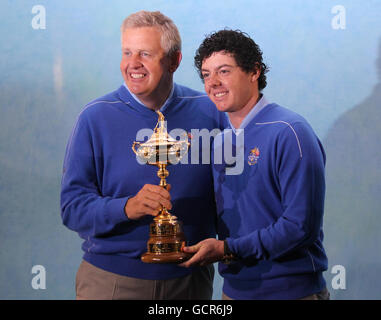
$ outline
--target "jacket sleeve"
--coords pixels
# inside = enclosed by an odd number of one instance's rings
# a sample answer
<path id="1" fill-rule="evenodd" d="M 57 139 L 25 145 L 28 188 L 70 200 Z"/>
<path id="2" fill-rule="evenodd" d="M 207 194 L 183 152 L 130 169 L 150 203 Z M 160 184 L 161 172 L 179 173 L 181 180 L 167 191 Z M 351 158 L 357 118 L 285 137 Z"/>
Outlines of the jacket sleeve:
<path id="1" fill-rule="evenodd" d="M 232 251 L 242 258 L 254 258 L 258 260 L 272 260 L 285 255 L 298 248 L 312 244 L 319 236 L 321 229 L 324 209 L 325 181 L 324 171 L 325 163 L 325 155 L 323 147 L 309 125 L 305 123 L 299 122 L 292 126 L 288 125 L 278 137 L 275 148 L 276 153 L 273 171 L 275 175 L 275 180 L 278 185 L 279 195 L 283 211 L 276 221 L 268 226 L 236 239 L 228 238 L 228 244 Z"/>
<path id="2" fill-rule="evenodd" d="M 92 139 L 85 112 L 82 112 L 79 117 L 70 137 L 66 150 L 63 167 L 63 174 L 61 182 L 61 215 L 64 225 L 77 232 L 82 236 L 98 236 L 106 233 L 112 230 L 117 224 L 129 220 L 124 212 L 124 208 L 129 197 L 115 198 L 102 196 L 98 182 L 96 171 L 96 165 L 98 160 L 94 155 Z"/>

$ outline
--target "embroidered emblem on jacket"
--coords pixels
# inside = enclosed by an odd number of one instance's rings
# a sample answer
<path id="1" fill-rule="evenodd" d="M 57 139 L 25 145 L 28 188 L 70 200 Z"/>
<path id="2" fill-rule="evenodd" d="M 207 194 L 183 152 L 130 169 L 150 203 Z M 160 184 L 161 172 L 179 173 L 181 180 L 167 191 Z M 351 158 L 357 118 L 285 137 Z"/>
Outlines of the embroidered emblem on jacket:
<path id="1" fill-rule="evenodd" d="M 248 156 L 248 164 L 250 165 L 254 165 L 256 164 L 258 160 L 260 155 L 260 151 L 259 151 L 258 147 L 255 147 L 255 148 L 251 150 Z"/>

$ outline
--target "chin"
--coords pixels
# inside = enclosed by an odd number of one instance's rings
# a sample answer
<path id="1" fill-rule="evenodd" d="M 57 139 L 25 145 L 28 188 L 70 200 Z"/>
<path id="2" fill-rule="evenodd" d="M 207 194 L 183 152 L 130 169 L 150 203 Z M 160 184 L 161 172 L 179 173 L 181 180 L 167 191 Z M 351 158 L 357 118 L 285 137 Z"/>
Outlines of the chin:
<path id="1" fill-rule="evenodd" d="M 217 109 L 221 112 L 229 112 L 229 108 L 228 107 L 224 105 L 220 105 L 215 103 Z"/>
<path id="2" fill-rule="evenodd" d="M 140 86 L 133 83 L 132 83 L 127 84 L 127 85 L 129 89 L 133 94 L 138 95 L 144 93 L 145 89 Z"/>

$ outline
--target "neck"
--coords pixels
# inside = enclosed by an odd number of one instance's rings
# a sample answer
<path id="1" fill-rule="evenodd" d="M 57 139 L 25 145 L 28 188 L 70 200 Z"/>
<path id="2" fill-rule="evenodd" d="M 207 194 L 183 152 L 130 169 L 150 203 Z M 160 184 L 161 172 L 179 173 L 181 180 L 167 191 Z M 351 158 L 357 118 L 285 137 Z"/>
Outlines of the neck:
<path id="1" fill-rule="evenodd" d="M 260 99 L 262 95 L 258 92 L 257 93 L 253 95 L 251 99 L 247 102 L 245 106 L 237 111 L 233 112 L 229 112 L 228 114 L 231 124 L 233 125 L 235 129 L 239 128 L 242 122 L 249 112 L 253 109 Z"/>
<path id="2" fill-rule="evenodd" d="M 162 95 L 157 97 L 147 98 L 142 98 L 138 97 L 141 102 L 148 108 L 155 111 L 159 110 L 164 104 L 165 102 L 168 98 L 171 91 L 171 87 L 170 89 L 167 93 L 166 91 L 166 95 Z"/>
<path id="3" fill-rule="evenodd" d="M 150 109 L 154 110 L 155 111 L 160 109 L 168 98 L 170 94 L 173 87 L 173 80 L 171 76 L 169 77 L 163 77 L 160 82 L 158 86 L 149 96 L 143 97 L 139 97 L 140 101 Z"/>

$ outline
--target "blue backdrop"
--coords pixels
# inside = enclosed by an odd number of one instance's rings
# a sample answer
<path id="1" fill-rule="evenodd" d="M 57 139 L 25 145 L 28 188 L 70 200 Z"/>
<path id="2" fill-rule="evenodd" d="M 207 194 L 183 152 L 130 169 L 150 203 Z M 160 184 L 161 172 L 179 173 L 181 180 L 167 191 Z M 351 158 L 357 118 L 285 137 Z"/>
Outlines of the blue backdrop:
<path id="1" fill-rule="evenodd" d="M 325 275 L 333 299 L 381 299 L 381 278 L 377 275 L 381 267 L 380 247 L 381 167 L 381 34 L 381 1 L 333 0 L 276 0 L 174 1 L 118 0 L 18 1 L 2 0 L 0 6 L 0 109 L 0 299 L 73 299 L 76 270 L 81 260 L 80 238 L 61 224 L 59 208 L 59 197 L 62 162 L 66 143 L 77 114 L 87 102 L 117 88 L 123 82 L 119 70 L 120 48 L 119 25 L 128 14 L 140 10 L 159 10 L 173 19 L 183 38 L 183 61 L 175 76 L 177 82 L 199 90 L 204 90 L 193 66 L 193 55 L 206 34 L 227 27 L 246 31 L 263 49 L 265 62 L 270 66 L 267 88 L 263 91 L 268 98 L 305 116 L 323 142 L 327 153 L 327 191 L 324 222 L 325 246 L 329 259 L 329 268 Z M 34 275 L 32 268 L 37 265 L 43 266 L 46 272 L 46 289 L 34 289 L 33 284 Z M 214 299 L 220 299 L 221 279 L 216 276 Z M 43 12 L 36 5 L 45 9 L 46 20 L 35 18 Z"/>

